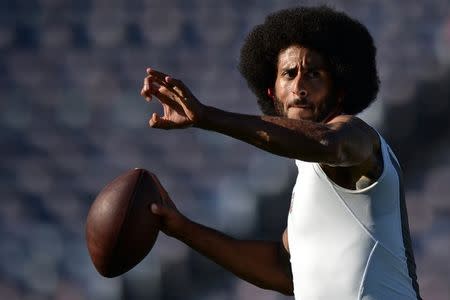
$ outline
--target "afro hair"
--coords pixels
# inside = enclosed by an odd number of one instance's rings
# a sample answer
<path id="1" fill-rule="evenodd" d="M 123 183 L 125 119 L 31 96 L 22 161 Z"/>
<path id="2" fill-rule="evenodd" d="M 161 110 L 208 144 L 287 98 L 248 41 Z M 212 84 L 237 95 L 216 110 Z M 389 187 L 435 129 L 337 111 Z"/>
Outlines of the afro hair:
<path id="1" fill-rule="evenodd" d="M 272 99 L 267 95 L 267 89 L 274 87 L 277 70 L 278 56 L 281 51 L 295 44 L 317 51 L 327 60 L 335 85 L 344 91 L 343 106 L 343 112 L 347 114 L 356 114 L 367 108 L 374 100 L 379 90 L 379 80 L 376 67 L 376 49 L 372 38 L 365 26 L 345 14 L 334 10 L 326 6 L 317 7 L 300 7 L 282 10 L 268 15 L 264 23 L 256 26 L 248 35 L 241 50 L 239 65 L 239 70 L 258 99 L 258 103 L 263 113 L 267 115 L 277 115 Z"/>

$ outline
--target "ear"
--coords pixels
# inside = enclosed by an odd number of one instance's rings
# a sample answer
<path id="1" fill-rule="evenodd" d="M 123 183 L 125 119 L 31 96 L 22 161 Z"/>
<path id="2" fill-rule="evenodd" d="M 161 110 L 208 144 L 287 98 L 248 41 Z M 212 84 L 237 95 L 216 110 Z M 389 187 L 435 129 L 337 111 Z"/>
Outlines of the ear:
<path id="1" fill-rule="evenodd" d="M 274 99 L 274 92 L 273 88 L 268 88 L 267 90 L 267 94 L 270 98 Z"/>

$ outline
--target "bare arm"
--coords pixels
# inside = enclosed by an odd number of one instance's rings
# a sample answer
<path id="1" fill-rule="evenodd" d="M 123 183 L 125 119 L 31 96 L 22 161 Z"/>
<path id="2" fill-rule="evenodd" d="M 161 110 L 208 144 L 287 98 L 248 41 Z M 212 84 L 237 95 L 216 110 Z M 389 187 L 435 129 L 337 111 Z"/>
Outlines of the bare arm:
<path id="1" fill-rule="evenodd" d="M 375 140 L 369 126 L 359 119 L 351 116 L 338 116 L 326 124 L 308 121 L 269 116 L 253 116 L 228 112 L 201 104 L 183 83 L 164 74 L 153 70 L 149 70 L 149 75 L 145 80 L 141 94 L 149 100 L 153 94 L 159 99 L 164 108 L 164 117 L 159 117 L 154 113 L 150 121 L 150 126 L 164 129 L 181 128 L 192 126 L 221 133 L 251 144 L 262 149 L 281 156 L 330 165 L 344 167 L 358 165 L 373 155 Z"/>
<path id="2" fill-rule="evenodd" d="M 359 119 L 351 116 L 339 116 L 326 124 L 308 121 L 289 119 L 284 117 L 243 115 L 224 111 L 210 107 L 206 107 L 202 117 L 195 126 L 208 130 L 212 130 L 230 136 L 248 143 L 267 151 L 281 156 L 313 162 L 318 162 L 335 166 L 349 166 L 361 163 L 371 155 L 373 150 L 373 145 L 370 131 L 365 123 Z"/>
<path id="3" fill-rule="evenodd" d="M 237 240 L 215 230 L 193 222 L 188 221 L 180 234 L 177 238 L 195 250 L 223 267 L 242 279 L 262 288 L 276 291 L 288 295 L 293 295 L 292 276 L 290 272 L 288 256 L 282 242 L 258 241 L 251 241 Z"/>
<path id="4" fill-rule="evenodd" d="M 293 292 L 292 277 L 290 269 L 289 255 L 287 251 L 287 236 L 285 232 L 281 242 L 260 241 L 245 241 L 235 239 L 215 230 L 194 222 L 188 219 L 180 213 L 163 187 L 159 183 L 159 188 L 162 195 L 162 205 L 158 205 L 154 204 L 151 209 L 153 213 L 161 217 L 161 224 L 160 229 L 166 234 L 179 240 L 223 267 L 242 279 L 265 289 L 271 289 L 292 296 Z"/>

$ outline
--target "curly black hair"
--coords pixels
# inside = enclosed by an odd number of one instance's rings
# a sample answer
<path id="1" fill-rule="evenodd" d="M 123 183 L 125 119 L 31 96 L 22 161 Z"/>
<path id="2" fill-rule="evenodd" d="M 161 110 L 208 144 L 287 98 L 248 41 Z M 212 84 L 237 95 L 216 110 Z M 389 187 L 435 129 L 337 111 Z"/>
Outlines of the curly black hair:
<path id="1" fill-rule="evenodd" d="M 343 112 L 347 114 L 356 114 L 367 108 L 374 100 L 379 90 L 379 80 L 376 67 L 376 50 L 372 37 L 364 25 L 341 12 L 336 11 L 326 6 L 317 7 L 299 7 L 282 10 L 268 15 L 264 23 L 256 26 L 248 35 L 241 50 L 239 69 L 251 89 L 257 96 L 259 105 L 263 113 L 267 115 L 277 115 L 272 99 L 267 95 L 267 89 L 274 87 L 276 77 L 279 52 L 295 44 L 317 51 L 327 60 L 335 85 L 344 91 L 343 106 Z"/>

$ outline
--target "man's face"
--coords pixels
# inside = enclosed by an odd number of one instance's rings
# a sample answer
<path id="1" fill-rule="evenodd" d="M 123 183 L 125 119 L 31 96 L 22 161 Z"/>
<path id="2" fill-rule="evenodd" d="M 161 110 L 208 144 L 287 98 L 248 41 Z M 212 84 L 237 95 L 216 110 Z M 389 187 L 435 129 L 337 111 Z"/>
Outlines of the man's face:
<path id="1" fill-rule="evenodd" d="M 277 73 L 273 95 L 274 102 L 276 111 L 278 115 L 294 119 L 308 120 L 318 122 L 324 121 L 338 110 L 337 99 L 330 72 L 329 72 L 325 61 L 321 55 L 314 51 L 297 45 L 293 45 L 281 51 L 278 58 Z"/>

